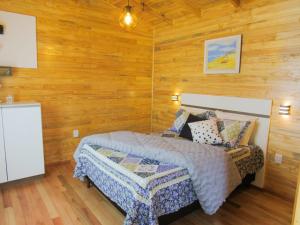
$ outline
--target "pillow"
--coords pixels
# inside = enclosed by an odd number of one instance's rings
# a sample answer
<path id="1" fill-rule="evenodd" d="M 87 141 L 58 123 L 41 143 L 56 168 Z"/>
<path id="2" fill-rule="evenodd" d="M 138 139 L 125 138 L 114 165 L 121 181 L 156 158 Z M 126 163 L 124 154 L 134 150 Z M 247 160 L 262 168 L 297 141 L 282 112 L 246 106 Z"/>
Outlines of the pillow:
<path id="1" fill-rule="evenodd" d="M 222 138 L 219 133 L 217 123 L 218 122 L 214 119 L 210 119 L 212 120 L 205 120 L 203 121 L 190 123 L 188 124 L 191 130 L 192 135 L 193 139 L 193 142 L 195 142 L 203 144 L 214 144 L 212 145 L 222 144 L 223 142 Z"/>
<path id="2" fill-rule="evenodd" d="M 183 112 L 187 110 L 181 109 L 179 109 L 176 113 L 176 118 L 177 118 L 182 115 Z"/>
<path id="3" fill-rule="evenodd" d="M 176 118 L 171 128 L 169 129 L 174 132 L 179 133 L 181 132 L 181 130 L 185 124 L 186 120 L 187 122 L 187 118 L 188 118 L 190 113 L 184 110 L 183 110 L 177 118 L 177 114 L 176 113 Z M 181 111 L 176 112 L 178 113 Z"/>
<path id="4" fill-rule="evenodd" d="M 212 118 L 215 118 L 216 116 L 215 112 L 213 111 L 206 111 L 200 114 L 197 114 L 195 115 L 206 120 L 208 120 Z"/>
<path id="5" fill-rule="evenodd" d="M 240 141 L 239 145 L 248 146 L 254 130 L 255 128 L 256 122 L 258 118 L 251 116 L 228 113 L 220 111 L 216 110 L 218 111 L 215 111 L 215 115 L 220 119 L 227 119 L 243 121 L 250 121 L 250 124 L 247 128 L 244 134 L 244 135 Z"/>
<path id="6" fill-rule="evenodd" d="M 181 106 L 181 108 L 179 109 L 187 111 L 192 114 L 195 115 L 201 115 L 205 113 L 207 113 L 207 115 L 210 115 L 216 117 L 215 112 L 210 110 L 194 107 L 190 106 L 192 107 L 186 106 Z M 180 113 L 180 110 L 177 112 Z"/>
<path id="7" fill-rule="evenodd" d="M 230 148 L 234 148 L 238 146 L 239 146 L 241 140 L 245 134 L 246 129 L 247 129 L 250 124 L 250 122 L 248 121 L 242 121 L 234 120 L 222 119 L 224 120 L 219 120 L 217 123 L 218 129 L 222 138 L 224 142 L 224 146 Z"/>
<path id="8" fill-rule="evenodd" d="M 176 113 L 176 117 L 175 122 L 174 120 L 172 127 L 168 130 L 178 133 L 180 133 L 188 117 L 192 112 L 188 111 L 184 109 L 179 109 Z M 201 120 L 206 120 L 212 117 L 216 117 L 216 115 L 214 111 L 203 111 L 205 112 L 195 115 L 197 116 L 201 118 L 203 119 Z"/>
<path id="9" fill-rule="evenodd" d="M 252 136 L 253 132 L 255 128 L 256 122 L 256 120 L 248 121 L 250 122 L 249 126 L 246 129 L 244 133 L 244 135 L 241 139 L 239 145 L 246 146 L 250 145 L 249 144 L 249 142 Z"/>
<path id="10" fill-rule="evenodd" d="M 189 114 L 189 115 L 179 135 L 179 137 L 181 137 L 191 140 L 193 140 L 192 134 L 190 128 L 188 124 L 189 123 L 200 121 L 206 120 L 206 119 L 196 116 L 192 114 Z"/>

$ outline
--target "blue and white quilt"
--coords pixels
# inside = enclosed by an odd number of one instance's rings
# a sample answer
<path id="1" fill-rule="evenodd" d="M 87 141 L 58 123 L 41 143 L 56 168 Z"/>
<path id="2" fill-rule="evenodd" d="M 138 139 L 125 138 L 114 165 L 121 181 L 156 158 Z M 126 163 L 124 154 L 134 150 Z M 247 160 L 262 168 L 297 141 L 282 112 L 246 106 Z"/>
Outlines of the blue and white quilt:
<path id="1" fill-rule="evenodd" d="M 82 178 L 88 176 L 99 189 L 109 198 L 120 206 L 127 214 L 124 225 L 157 225 L 159 216 L 171 213 L 177 211 L 181 208 L 190 204 L 197 200 L 197 196 L 193 189 L 193 185 L 187 169 L 169 163 L 165 163 L 147 158 L 128 153 L 110 149 L 95 145 L 84 144 L 81 148 L 77 161 L 74 176 L 78 178 Z"/>
<path id="2" fill-rule="evenodd" d="M 158 216 L 171 213 L 178 210 L 183 207 L 190 204 L 197 199 L 205 212 L 210 215 L 215 213 L 234 189 L 241 183 L 241 177 L 237 167 L 229 154 L 224 151 L 225 147 L 217 147 L 209 145 L 203 145 L 185 140 L 174 139 L 126 131 L 120 131 L 111 133 L 97 134 L 83 138 L 76 151 L 74 157 L 77 163 L 75 171 L 75 177 L 81 178 L 87 176 L 113 201 L 117 203 L 127 214 L 125 225 L 158 225 Z M 101 146 L 106 151 L 110 149 L 120 152 L 143 158 L 142 160 L 152 159 L 171 166 L 176 165 L 179 167 L 177 171 L 175 166 L 173 172 L 164 176 L 159 176 L 159 166 L 152 164 L 149 176 L 142 176 L 145 172 L 142 168 L 143 164 L 132 166 L 128 166 L 125 172 L 124 167 L 117 169 L 121 165 L 106 157 L 104 153 L 87 148 L 94 145 Z M 159 177 L 155 179 L 150 179 L 156 176 Z M 110 165 L 110 161 L 116 163 Z M 128 167 L 132 168 L 131 172 Z"/>

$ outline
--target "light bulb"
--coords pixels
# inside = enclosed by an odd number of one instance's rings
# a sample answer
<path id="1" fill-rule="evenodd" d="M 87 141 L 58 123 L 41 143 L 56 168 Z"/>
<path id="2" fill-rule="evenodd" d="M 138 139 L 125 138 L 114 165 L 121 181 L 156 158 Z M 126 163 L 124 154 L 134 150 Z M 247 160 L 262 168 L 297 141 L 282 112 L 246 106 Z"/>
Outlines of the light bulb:
<path id="1" fill-rule="evenodd" d="M 120 24 L 124 29 L 129 30 L 133 29 L 137 24 L 137 18 L 134 12 L 132 7 L 128 5 L 128 6 L 125 7 L 123 12 L 120 16 Z"/>
<path id="2" fill-rule="evenodd" d="M 131 14 L 128 12 L 127 12 L 124 18 L 124 23 L 128 25 L 130 25 L 131 24 L 133 19 L 132 18 Z"/>

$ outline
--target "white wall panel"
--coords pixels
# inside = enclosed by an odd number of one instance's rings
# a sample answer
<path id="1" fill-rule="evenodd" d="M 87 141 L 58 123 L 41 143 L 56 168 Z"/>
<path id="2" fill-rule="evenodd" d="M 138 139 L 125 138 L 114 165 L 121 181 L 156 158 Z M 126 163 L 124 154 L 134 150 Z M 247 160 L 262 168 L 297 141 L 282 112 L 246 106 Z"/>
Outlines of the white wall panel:
<path id="1" fill-rule="evenodd" d="M 37 68 L 37 61 L 36 26 L 36 17 L 19 14 L 2 11 L 0 11 L 0 24 L 4 26 L 4 34 L 0 35 L 0 66 L 27 68 Z"/>

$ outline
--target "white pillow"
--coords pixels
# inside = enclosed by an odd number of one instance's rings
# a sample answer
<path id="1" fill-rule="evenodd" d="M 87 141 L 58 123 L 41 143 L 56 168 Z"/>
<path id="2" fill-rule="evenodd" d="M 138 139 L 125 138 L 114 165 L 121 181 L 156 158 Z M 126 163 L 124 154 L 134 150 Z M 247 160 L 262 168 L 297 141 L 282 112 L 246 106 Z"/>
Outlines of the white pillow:
<path id="1" fill-rule="evenodd" d="M 211 120 L 197 121 L 199 122 L 188 123 L 189 127 L 190 127 L 193 139 L 193 142 L 195 142 L 203 144 L 221 144 L 224 142 L 223 141 L 219 133 L 216 120 L 214 119 L 209 119 Z"/>
<path id="2" fill-rule="evenodd" d="M 216 110 L 218 111 L 215 111 L 217 118 L 222 119 L 234 120 L 243 121 L 250 121 L 250 125 L 247 128 L 241 140 L 240 141 L 239 145 L 246 146 L 248 146 L 250 140 L 252 135 L 255 128 L 256 122 L 258 118 L 256 117 L 249 116 L 245 115 L 241 115 L 232 113 L 227 113 L 222 111 Z"/>

